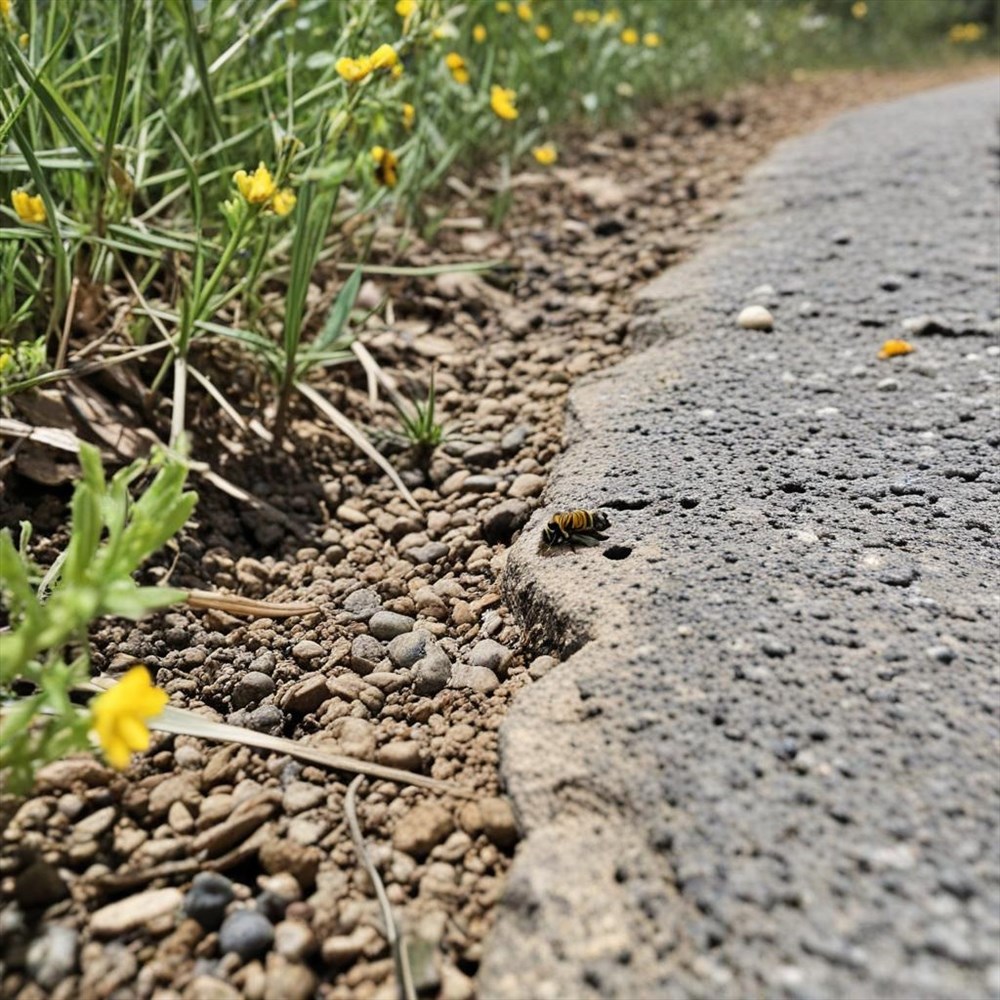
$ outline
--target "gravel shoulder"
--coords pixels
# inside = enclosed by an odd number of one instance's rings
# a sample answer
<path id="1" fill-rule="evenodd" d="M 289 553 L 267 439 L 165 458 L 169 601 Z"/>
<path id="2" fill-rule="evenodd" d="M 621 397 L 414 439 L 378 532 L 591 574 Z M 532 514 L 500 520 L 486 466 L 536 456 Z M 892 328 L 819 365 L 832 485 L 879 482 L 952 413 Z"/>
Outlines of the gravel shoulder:
<path id="1" fill-rule="evenodd" d="M 566 452 L 554 463 L 545 500 L 509 553 L 502 592 L 524 619 L 528 643 L 573 654 L 519 696 L 501 730 L 501 774 L 524 831 L 477 980 L 482 996 L 844 996 L 971 997 L 1000 995 L 1000 848 L 997 774 L 998 696 L 997 446 L 1000 361 L 997 82 L 994 77 L 848 113 L 811 135 L 788 142 L 751 174 L 724 227 L 703 251 L 641 292 L 630 327 L 637 354 L 574 385 L 569 397 Z M 540 531 L 552 509 L 607 508 L 613 523 L 600 547 L 542 553 Z M 776 318 L 772 332 L 739 329 L 735 317 L 749 304 L 765 306 Z M 904 335 L 916 349 L 906 356 L 877 360 L 882 341 Z"/>

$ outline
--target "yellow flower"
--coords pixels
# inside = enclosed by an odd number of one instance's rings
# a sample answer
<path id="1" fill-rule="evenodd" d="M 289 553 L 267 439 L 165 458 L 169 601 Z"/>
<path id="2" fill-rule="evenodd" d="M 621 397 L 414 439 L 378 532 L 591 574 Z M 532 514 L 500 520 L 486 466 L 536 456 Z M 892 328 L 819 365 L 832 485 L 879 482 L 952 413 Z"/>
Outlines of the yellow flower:
<path id="1" fill-rule="evenodd" d="M 619 10 L 615 8 L 613 8 L 604 15 L 602 19 L 605 24 L 613 25 L 621 22 L 621 14 Z"/>
<path id="2" fill-rule="evenodd" d="M 878 358 L 882 360 L 897 356 L 909 354 L 915 350 L 907 341 L 900 339 L 891 339 L 884 342 L 878 354 Z"/>
<path id="3" fill-rule="evenodd" d="M 249 174 L 244 170 L 239 170 L 234 173 L 233 178 L 241 194 L 249 204 L 267 204 L 275 195 L 276 187 L 270 172 L 262 161 L 256 170 Z"/>
<path id="4" fill-rule="evenodd" d="M 626 45 L 632 46 L 637 44 L 639 40 L 639 35 L 635 28 L 626 28 L 621 33 L 620 37 L 622 42 Z"/>
<path id="5" fill-rule="evenodd" d="M 497 85 L 492 85 L 490 93 L 490 105 L 495 114 L 503 120 L 514 120 L 519 116 L 516 107 L 516 91 Z"/>
<path id="6" fill-rule="evenodd" d="M 445 64 L 450 71 L 455 82 L 464 85 L 469 83 L 470 77 L 466 63 L 463 57 L 458 52 L 449 52 L 445 57 Z"/>
<path id="7" fill-rule="evenodd" d="M 18 43 L 21 49 L 25 50 L 28 48 L 30 37 L 29 33 L 25 32 L 18 37 Z"/>
<path id="8" fill-rule="evenodd" d="M 130 669 L 116 685 L 94 698 L 90 705 L 93 725 L 107 761 L 118 770 L 126 768 L 132 751 L 147 750 L 150 740 L 146 720 L 160 714 L 168 701 L 167 694 L 153 685 L 148 671 L 143 665 Z"/>
<path id="9" fill-rule="evenodd" d="M 509 0 L 498 0 L 495 4 L 495 8 L 498 13 L 507 14 L 511 12 L 513 8 Z"/>
<path id="10" fill-rule="evenodd" d="M 483 43 L 487 37 L 487 30 L 483 24 L 476 24 L 473 29 L 472 36 L 474 41 L 479 44 Z"/>
<path id="11" fill-rule="evenodd" d="M 0 0 L 0 14 L 5 20 L 10 18 L 12 7 L 12 0 Z"/>
<path id="12" fill-rule="evenodd" d="M 287 216 L 293 209 L 297 200 L 296 196 L 290 188 L 286 188 L 275 193 L 271 202 L 271 207 L 277 216 Z"/>
<path id="13" fill-rule="evenodd" d="M 398 56 L 394 48 L 388 44 L 382 44 L 374 51 L 369 58 L 372 70 L 387 69 L 392 69 L 399 63 Z"/>
<path id="14" fill-rule="evenodd" d="M 599 23 L 601 19 L 600 11 L 595 9 L 591 9 L 584 12 L 586 23 L 593 25 L 595 25 Z"/>
<path id="15" fill-rule="evenodd" d="M 335 64 L 335 69 L 338 74 L 349 83 L 357 83 L 365 79 L 373 70 L 370 57 L 365 56 L 357 59 L 346 57 L 339 58 Z"/>
<path id="16" fill-rule="evenodd" d="M 863 19 L 867 16 L 868 10 L 867 3 L 862 0 L 856 0 L 851 7 L 851 13 L 854 18 L 859 20 Z"/>
<path id="17" fill-rule="evenodd" d="M 544 43 L 550 40 L 552 36 L 552 30 L 549 26 L 540 24 L 535 27 L 535 35 L 540 41 Z"/>
<path id="18" fill-rule="evenodd" d="M 661 39 L 658 33 L 654 32 L 648 32 L 643 35 L 642 39 L 643 43 L 646 47 L 653 48 L 659 47 L 661 43 Z"/>
<path id="19" fill-rule="evenodd" d="M 403 18 L 409 18 L 417 9 L 417 5 L 416 0 L 397 0 L 395 6 L 395 10 L 398 15 Z"/>
<path id="20" fill-rule="evenodd" d="M 532 20 L 533 14 L 529 3 L 525 2 L 521 2 L 517 4 L 516 11 L 517 15 L 521 20 L 526 22 Z"/>
<path id="21" fill-rule="evenodd" d="M 22 221 L 32 223 L 44 223 L 48 217 L 43 200 L 40 195 L 31 196 L 22 190 L 15 190 L 11 196 L 12 204 L 18 216 Z"/>
<path id="22" fill-rule="evenodd" d="M 0 375 L 13 363 L 13 356 L 8 352 L 2 352 L 0 355 Z"/>
<path id="23" fill-rule="evenodd" d="M 390 74 L 393 79 L 398 79 L 403 75 L 404 71 L 404 67 L 401 62 L 397 62 L 391 69 Z"/>
<path id="24" fill-rule="evenodd" d="M 408 130 L 412 128 L 415 120 L 415 107 L 410 103 L 404 103 L 402 109 L 402 119 L 404 127 Z"/>
<path id="25" fill-rule="evenodd" d="M 548 166 L 554 164 L 558 158 L 558 153 L 554 143 L 546 143 L 532 149 L 532 153 L 536 161 L 543 166 Z"/>
<path id="26" fill-rule="evenodd" d="M 394 188 L 398 181 L 398 159 L 392 151 L 380 146 L 374 146 L 371 150 L 372 159 L 375 163 L 375 176 L 379 183 L 390 188 Z"/>
<path id="27" fill-rule="evenodd" d="M 949 31 L 949 40 L 953 43 L 974 43 L 979 41 L 984 35 L 984 30 L 982 26 L 976 23 L 968 23 L 966 24 L 956 24 Z"/>

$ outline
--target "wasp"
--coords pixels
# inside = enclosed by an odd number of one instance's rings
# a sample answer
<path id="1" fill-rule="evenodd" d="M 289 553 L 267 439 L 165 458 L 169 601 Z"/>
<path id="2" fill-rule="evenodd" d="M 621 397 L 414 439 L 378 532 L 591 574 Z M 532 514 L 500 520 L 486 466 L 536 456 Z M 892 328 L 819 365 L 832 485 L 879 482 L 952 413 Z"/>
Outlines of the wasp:
<path id="1" fill-rule="evenodd" d="M 542 534 L 542 541 L 548 546 L 568 544 L 572 547 L 576 543 L 594 545 L 601 536 L 597 534 L 610 526 L 610 521 L 606 514 L 599 510 L 576 509 L 571 511 L 554 514 L 544 528 Z"/>

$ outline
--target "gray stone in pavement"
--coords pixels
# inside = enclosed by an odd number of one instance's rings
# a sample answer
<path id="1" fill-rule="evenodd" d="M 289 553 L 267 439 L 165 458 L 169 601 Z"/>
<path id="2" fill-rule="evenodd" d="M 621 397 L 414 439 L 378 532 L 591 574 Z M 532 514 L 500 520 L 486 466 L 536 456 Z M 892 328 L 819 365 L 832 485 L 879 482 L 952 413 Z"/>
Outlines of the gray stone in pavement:
<path id="1" fill-rule="evenodd" d="M 750 177 L 724 231 L 695 259 L 667 273 L 643 294 L 633 327 L 645 350 L 575 387 L 570 397 L 567 451 L 550 483 L 550 508 L 536 513 L 509 556 L 505 587 L 538 644 L 574 654 L 520 695 L 501 733 L 502 773 L 525 831 L 477 984 L 483 997 L 980 997 L 1000 989 L 1000 795 L 998 777 L 998 376 L 998 87 L 996 78 L 849 113 L 812 135 L 787 143 Z M 598 547 L 541 553 L 540 529 L 552 508 L 601 505 L 613 519 Z M 945 319 L 912 339 L 916 353 L 878 362 L 879 345 L 921 314 Z M 739 329 L 735 318 L 764 284 L 776 325 L 772 333 Z"/>

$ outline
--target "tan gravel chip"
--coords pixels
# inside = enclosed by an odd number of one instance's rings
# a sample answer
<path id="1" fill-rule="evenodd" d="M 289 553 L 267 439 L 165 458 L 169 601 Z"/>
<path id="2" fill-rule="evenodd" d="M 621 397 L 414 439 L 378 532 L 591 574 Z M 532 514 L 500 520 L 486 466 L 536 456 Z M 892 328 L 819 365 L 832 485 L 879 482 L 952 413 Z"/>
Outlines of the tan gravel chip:
<path id="1" fill-rule="evenodd" d="M 91 934 L 96 937 L 114 937 L 148 924 L 172 913 L 180 907 L 184 895 L 179 889 L 171 887 L 143 892 L 110 904 L 98 910 L 91 915 L 89 927 Z"/>

